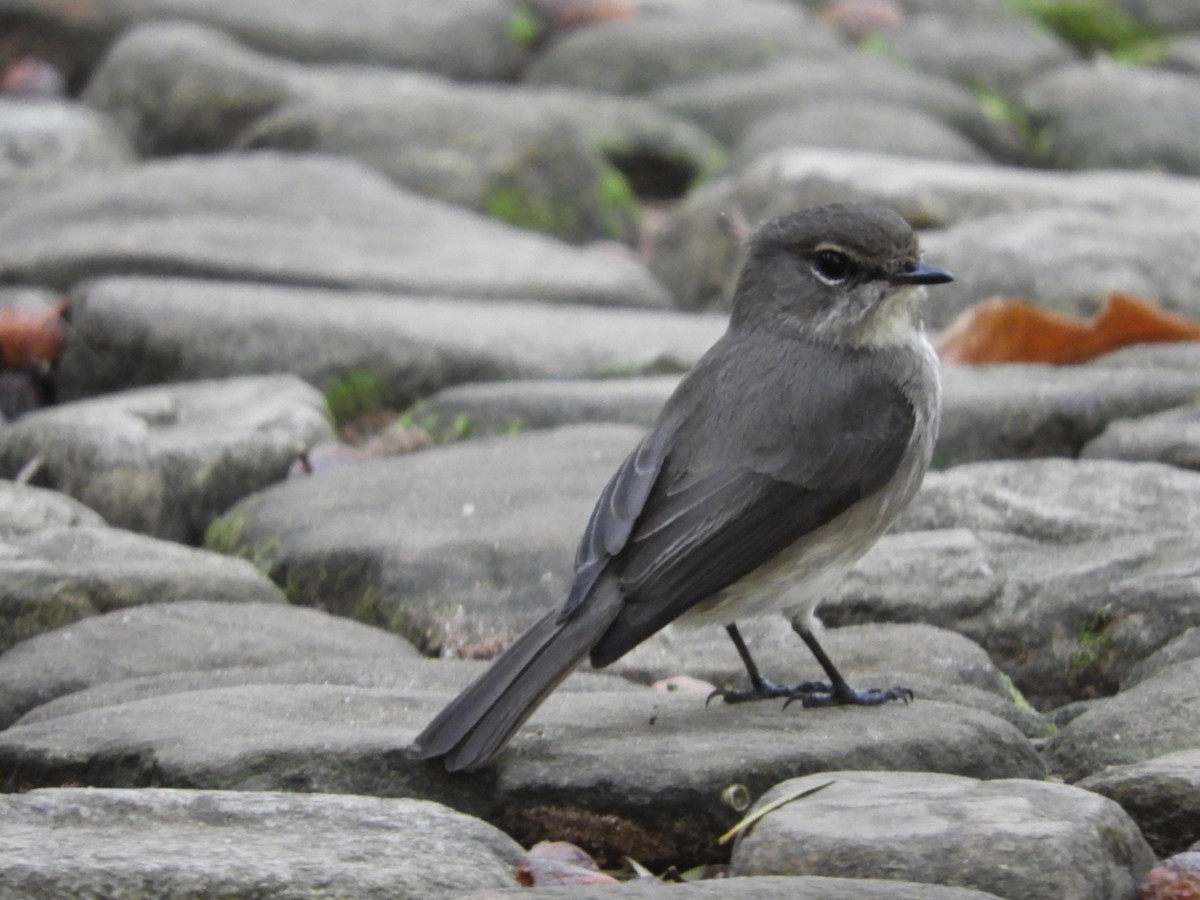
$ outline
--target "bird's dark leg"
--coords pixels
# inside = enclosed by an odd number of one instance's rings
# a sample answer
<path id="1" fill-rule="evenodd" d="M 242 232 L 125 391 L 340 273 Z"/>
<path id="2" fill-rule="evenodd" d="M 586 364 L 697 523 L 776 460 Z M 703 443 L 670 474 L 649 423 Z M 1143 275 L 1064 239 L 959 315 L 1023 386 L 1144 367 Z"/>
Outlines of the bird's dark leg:
<path id="1" fill-rule="evenodd" d="M 870 689 L 859 691 L 851 688 L 806 625 L 793 620 L 793 628 L 809 648 L 829 678 L 830 682 L 806 682 L 793 686 L 777 683 L 762 676 L 735 624 L 727 625 L 726 629 L 747 671 L 751 684 L 749 690 L 718 690 L 709 695 L 708 702 L 719 695 L 727 704 L 782 697 L 790 703 L 799 699 L 805 707 L 844 705 L 877 705 L 902 698 L 906 703 L 914 697 L 911 689 L 899 686 L 886 689 Z"/>
<path id="2" fill-rule="evenodd" d="M 914 697 L 910 688 L 897 686 L 885 689 L 875 688 L 860 691 L 852 689 L 825 652 L 808 626 L 800 618 L 792 621 L 793 628 L 806 644 L 830 679 L 830 684 L 807 683 L 796 687 L 787 702 L 798 699 L 807 707 L 843 705 L 877 705 L 894 700 L 902 699 L 907 703 Z"/>
<path id="3" fill-rule="evenodd" d="M 797 686 L 790 686 L 771 681 L 761 675 L 736 625 L 731 623 L 726 629 L 747 671 L 752 687 L 748 690 L 718 690 L 709 695 L 707 702 L 718 696 L 728 703 L 734 703 L 782 697 L 794 698 L 806 689 L 811 692 L 830 686 L 819 683 L 808 682 Z"/>

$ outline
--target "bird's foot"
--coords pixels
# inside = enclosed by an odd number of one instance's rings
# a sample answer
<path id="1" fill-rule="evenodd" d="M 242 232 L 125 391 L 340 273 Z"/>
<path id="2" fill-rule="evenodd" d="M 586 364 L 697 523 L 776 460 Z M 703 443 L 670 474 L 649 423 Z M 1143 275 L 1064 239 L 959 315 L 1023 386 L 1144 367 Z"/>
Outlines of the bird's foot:
<path id="1" fill-rule="evenodd" d="M 806 682 L 793 686 L 783 684 L 766 679 L 760 679 L 748 689 L 738 690 L 716 690 L 709 694 L 706 700 L 706 705 L 718 697 L 730 704 L 777 698 L 788 698 L 788 702 L 806 694 L 813 694 L 833 691 L 832 685 L 821 682 Z"/>
<path id="2" fill-rule="evenodd" d="M 785 707 L 798 699 L 804 707 L 823 707 L 845 705 L 874 706 L 896 700 L 903 700 L 906 705 L 915 697 L 914 692 L 907 687 L 897 686 L 889 688 L 874 688 L 858 691 L 844 684 L 833 685 L 809 682 L 796 687 L 788 697 Z"/>

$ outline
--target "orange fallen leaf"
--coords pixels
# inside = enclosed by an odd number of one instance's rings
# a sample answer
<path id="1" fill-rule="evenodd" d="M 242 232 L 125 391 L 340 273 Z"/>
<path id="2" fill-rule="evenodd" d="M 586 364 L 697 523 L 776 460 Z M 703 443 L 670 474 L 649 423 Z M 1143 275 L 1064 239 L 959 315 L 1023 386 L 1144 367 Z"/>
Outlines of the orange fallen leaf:
<path id="1" fill-rule="evenodd" d="M 535 4 L 553 30 L 562 30 L 601 23 L 628 19 L 635 16 L 637 10 L 629 0 L 539 0 Z"/>
<path id="2" fill-rule="evenodd" d="M 1130 344 L 1200 340 L 1200 323 L 1181 315 L 1166 312 L 1151 301 L 1120 293 L 1112 293 L 1094 318 L 1085 319 L 1050 311 L 1027 301 L 1006 298 L 989 301 L 966 311 L 947 328 L 937 343 L 942 362 L 973 364 L 1013 362 L 1038 362 L 1056 364 L 1082 363 Z"/>
<path id="3" fill-rule="evenodd" d="M 66 323 L 64 317 L 67 306 L 65 300 L 57 303 L 27 307 L 16 306 L 0 308 L 0 365 L 13 369 L 28 369 L 56 363 L 61 353 L 66 334 Z"/>

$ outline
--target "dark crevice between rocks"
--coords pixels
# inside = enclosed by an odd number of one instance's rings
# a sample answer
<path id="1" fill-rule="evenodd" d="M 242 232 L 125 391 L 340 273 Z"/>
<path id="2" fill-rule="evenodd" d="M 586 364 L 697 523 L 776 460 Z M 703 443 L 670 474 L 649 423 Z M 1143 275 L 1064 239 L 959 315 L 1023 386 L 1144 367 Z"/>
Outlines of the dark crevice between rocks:
<path id="1" fill-rule="evenodd" d="M 610 151 L 604 153 L 610 164 L 624 176 L 635 196 L 641 200 L 665 200 L 681 198 L 699 175 L 694 167 L 682 161 L 664 157 L 660 154 L 636 150 L 628 151 Z"/>

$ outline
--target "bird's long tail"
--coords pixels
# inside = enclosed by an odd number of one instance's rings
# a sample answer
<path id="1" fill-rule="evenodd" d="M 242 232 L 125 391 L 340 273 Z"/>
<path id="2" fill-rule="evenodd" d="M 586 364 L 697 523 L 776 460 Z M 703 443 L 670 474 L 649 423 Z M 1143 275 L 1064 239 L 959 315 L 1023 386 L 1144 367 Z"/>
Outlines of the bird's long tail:
<path id="1" fill-rule="evenodd" d="M 536 623 L 512 644 L 483 675 L 456 697 L 419 735 L 415 742 L 423 759 L 442 758 L 448 771 L 471 771 L 489 762 L 542 702 L 571 673 L 614 621 L 624 602 L 613 580 L 603 578 L 588 598 L 562 623 L 557 608 Z"/>

